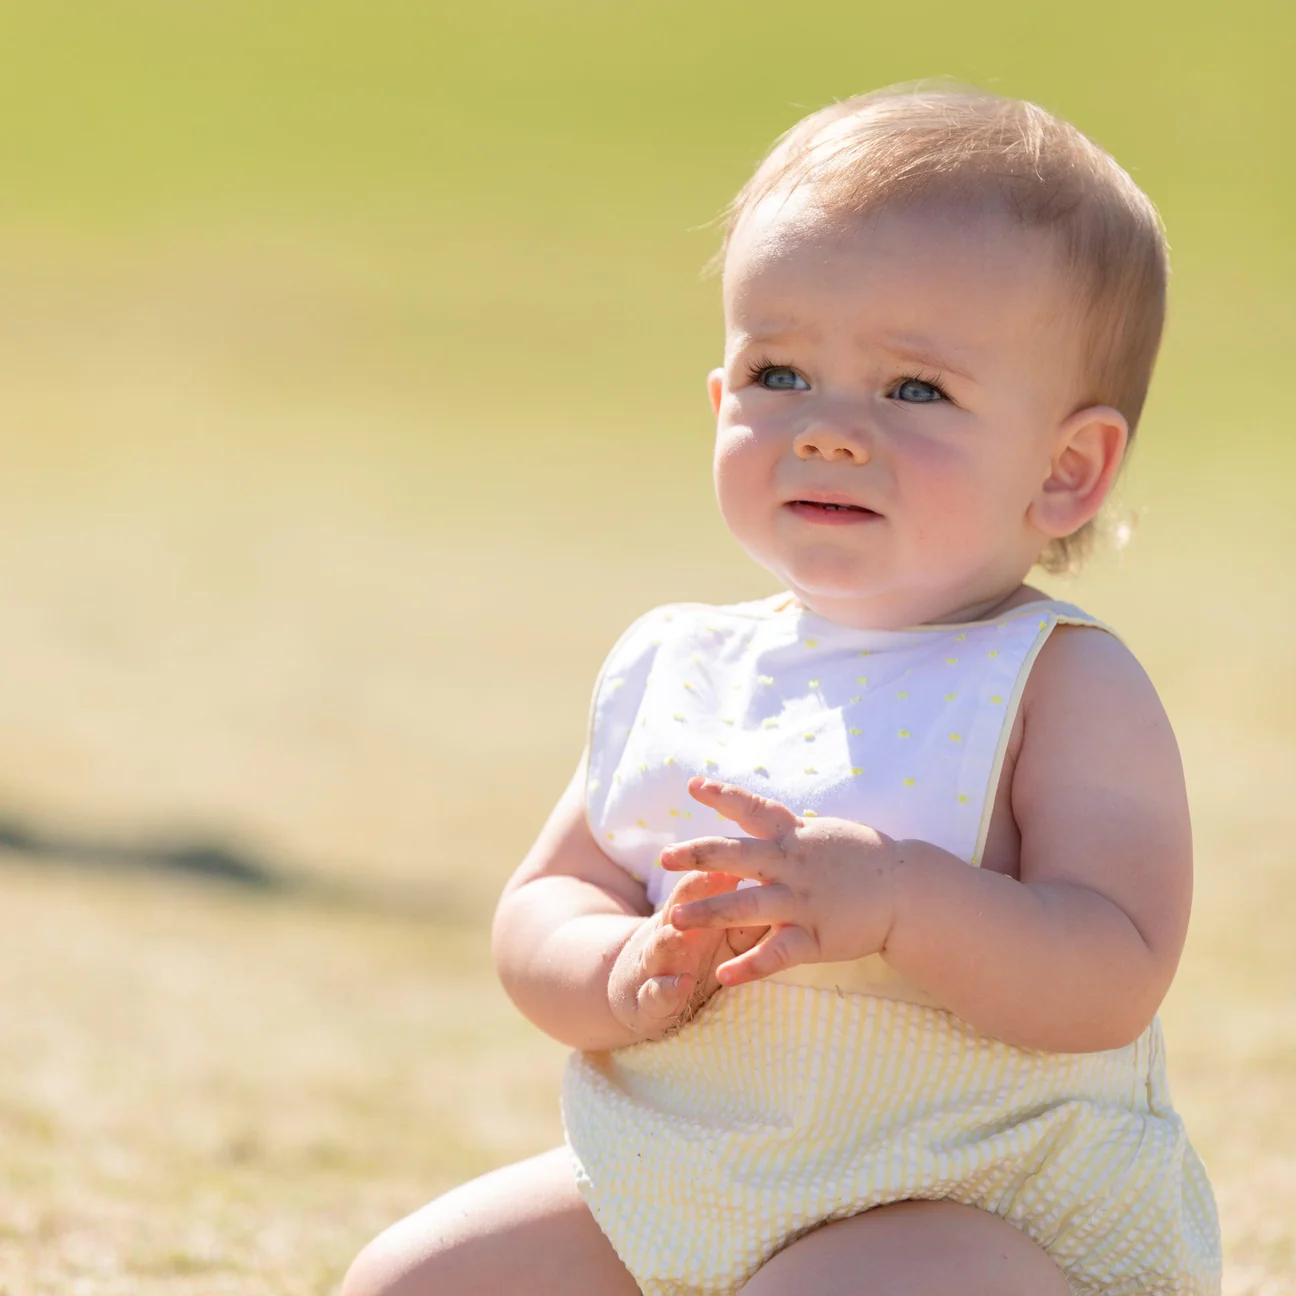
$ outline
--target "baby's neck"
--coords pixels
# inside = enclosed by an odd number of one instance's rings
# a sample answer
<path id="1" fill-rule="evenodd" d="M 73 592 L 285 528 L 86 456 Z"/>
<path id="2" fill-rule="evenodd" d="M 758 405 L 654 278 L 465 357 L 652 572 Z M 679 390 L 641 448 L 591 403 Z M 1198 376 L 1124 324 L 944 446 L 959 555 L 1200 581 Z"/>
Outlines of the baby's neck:
<path id="1" fill-rule="evenodd" d="M 1046 593 L 1028 584 L 1020 583 L 1010 589 L 964 604 L 933 603 L 929 606 L 909 604 L 903 609 L 868 604 L 863 601 L 825 597 L 790 587 L 792 595 L 798 604 L 817 615 L 838 624 L 860 629 L 902 629 L 921 624 L 957 624 L 991 619 L 1018 606 L 1049 597 Z"/>

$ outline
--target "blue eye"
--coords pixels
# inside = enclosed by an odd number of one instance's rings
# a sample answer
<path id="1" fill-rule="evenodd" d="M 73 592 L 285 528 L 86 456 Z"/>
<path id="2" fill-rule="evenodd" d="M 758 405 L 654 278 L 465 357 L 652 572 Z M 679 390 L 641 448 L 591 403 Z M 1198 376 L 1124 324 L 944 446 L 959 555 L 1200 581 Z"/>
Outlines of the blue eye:
<path id="1" fill-rule="evenodd" d="M 807 381 L 791 367 L 778 365 L 764 365 L 755 370 L 752 376 L 754 381 L 769 390 L 790 391 L 806 391 L 810 389 Z"/>
<path id="2" fill-rule="evenodd" d="M 934 384 L 923 380 L 910 378 L 902 381 L 890 393 L 893 399 L 908 403 L 929 403 L 946 399 L 942 390 Z"/>

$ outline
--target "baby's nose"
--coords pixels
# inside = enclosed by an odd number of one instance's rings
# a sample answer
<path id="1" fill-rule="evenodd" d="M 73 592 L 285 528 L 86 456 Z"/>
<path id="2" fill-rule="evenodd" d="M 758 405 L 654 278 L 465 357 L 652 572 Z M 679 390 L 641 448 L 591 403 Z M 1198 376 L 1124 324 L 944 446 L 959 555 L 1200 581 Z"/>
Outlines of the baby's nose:
<path id="1" fill-rule="evenodd" d="M 871 454 L 867 436 L 862 431 L 825 420 L 807 427 L 794 439 L 794 451 L 800 459 L 822 458 L 826 460 L 842 460 L 862 464 L 868 462 Z"/>

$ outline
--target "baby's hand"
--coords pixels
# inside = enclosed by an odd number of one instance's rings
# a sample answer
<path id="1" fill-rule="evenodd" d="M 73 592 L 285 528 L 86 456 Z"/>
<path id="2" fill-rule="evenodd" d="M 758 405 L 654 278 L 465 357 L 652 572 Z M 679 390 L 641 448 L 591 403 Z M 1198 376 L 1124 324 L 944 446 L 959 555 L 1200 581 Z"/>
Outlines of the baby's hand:
<path id="1" fill-rule="evenodd" d="M 689 782 L 690 794 L 752 834 L 752 839 L 702 838 L 667 848 L 660 859 L 664 869 L 714 870 L 760 881 L 761 885 L 698 898 L 674 895 L 663 911 L 674 926 L 687 934 L 768 924 L 768 933 L 747 952 L 717 968 L 717 980 L 725 987 L 761 978 L 802 963 L 851 960 L 884 950 L 894 919 L 895 842 L 858 822 L 828 818 L 802 819 L 786 807 L 738 787 L 696 777 Z"/>
<path id="2" fill-rule="evenodd" d="M 620 950 L 608 981 L 609 1005 L 618 1022 L 645 1040 L 657 1038 L 695 1013 L 719 988 L 715 967 L 748 948 L 765 933 L 761 926 L 749 931 L 740 928 L 681 931 L 669 922 L 666 915 L 673 905 L 701 900 L 733 889 L 740 879 L 720 872 L 697 872 L 681 877 L 664 909 L 643 923 Z"/>

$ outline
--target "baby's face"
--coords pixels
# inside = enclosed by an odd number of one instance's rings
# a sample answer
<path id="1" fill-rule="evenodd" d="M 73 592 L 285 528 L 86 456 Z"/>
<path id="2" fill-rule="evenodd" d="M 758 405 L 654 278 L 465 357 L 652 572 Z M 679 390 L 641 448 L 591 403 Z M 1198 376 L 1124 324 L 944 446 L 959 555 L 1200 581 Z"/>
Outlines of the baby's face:
<path id="1" fill-rule="evenodd" d="M 842 623 L 883 628 L 977 615 L 1015 591 L 1047 540 L 1030 518 L 1031 507 L 1049 478 L 1059 427 L 1074 409 L 1078 347 L 1056 254 L 1045 235 L 1020 229 L 1004 218 L 915 210 L 876 213 L 845 228 L 788 204 L 767 203 L 744 217 L 734 234 L 725 266 L 726 356 L 709 382 L 718 420 L 715 475 L 721 513 L 740 543 L 812 609 Z"/>

